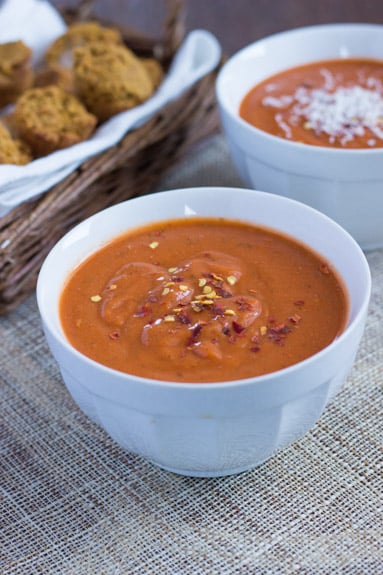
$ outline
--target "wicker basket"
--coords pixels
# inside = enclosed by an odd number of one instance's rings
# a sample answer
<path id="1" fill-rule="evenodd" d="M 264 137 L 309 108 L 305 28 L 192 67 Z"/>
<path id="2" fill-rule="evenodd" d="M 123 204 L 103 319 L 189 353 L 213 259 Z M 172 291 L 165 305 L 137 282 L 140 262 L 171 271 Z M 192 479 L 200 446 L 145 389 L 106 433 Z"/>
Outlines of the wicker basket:
<path id="1" fill-rule="evenodd" d="M 215 99 L 215 71 L 206 76 L 180 97 L 166 106 L 154 117 L 137 129 L 127 134 L 118 144 L 84 163 L 74 172 L 42 195 L 18 206 L 0 220 L 0 314 L 4 315 L 14 308 L 35 288 L 38 272 L 47 253 L 63 234 L 76 224 L 97 211 L 126 199 L 150 192 L 164 172 L 175 163 L 190 146 L 218 130 L 219 122 Z M 167 66 L 184 36 L 183 17 L 183 7 L 180 0 L 168 1 L 166 18 L 162 38 L 149 38 L 134 30 L 122 29 L 127 45 L 142 54 L 153 54 Z M 63 14 L 67 21 L 92 18 L 88 2 L 82 2 L 80 9 Z"/>

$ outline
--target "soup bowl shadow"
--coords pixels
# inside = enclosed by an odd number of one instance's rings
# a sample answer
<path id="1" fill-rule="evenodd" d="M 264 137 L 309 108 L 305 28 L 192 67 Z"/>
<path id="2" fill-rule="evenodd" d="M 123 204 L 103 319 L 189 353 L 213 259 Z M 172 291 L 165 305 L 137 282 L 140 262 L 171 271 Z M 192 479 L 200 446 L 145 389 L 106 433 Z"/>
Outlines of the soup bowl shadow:
<path id="1" fill-rule="evenodd" d="M 372 24 L 329 24 L 301 28 L 276 34 L 257 41 L 236 53 L 225 63 L 217 78 L 216 90 L 223 128 L 234 163 L 240 176 L 247 186 L 292 198 L 305 203 L 321 211 L 342 225 L 357 241 L 364 250 L 373 249 L 383 246 L 383 228 L 381 224 L 383 211 L 383 148 L 369 149 L 345 149 L 316 146 L 284 139 L 267 133 L 251 125 L 239 116 L 240 103 L 252 87 L 267 78 L 284 70 L 316 61 L 344 58 L 367 58 L 383 60 L 383 26 Z"/>
<path id="2" fill-rule="evenodd" d="M 59 366 L 64 382 L 77 404 L 89 418 L 102 427 L 121 447 L 142 457 L 161 467 L 179 474 L 204 477 L 229 475 L 254 468 L 305 434 L 316 422 L 328 403 L 343 385 L 352 367 L 365 326 L 371 285 L 369 267 L 361 248 L 343 228 L 321 213 L 303 204 L 277 195 L 242 189 L 208 187 L 183 189 L 158 193 L 127 201 L 102 211 L 85 220 L 70 231 L 53 247 L 42 266 L 37 283 L 37 299 L 43 327 L 49 347 Z M 116 236 L 135 227 L 158 221 L 184 217 L 188 215 L 234 219 L 270 228 L 289 235 L 310 247 L 336 268 L 343 281 L 349 297 L 349 317 L 346 328 L 338 338 L 318 353 L 288 368 L 261 376 L 235 381 L 224 381 L 217 383 L 179 383 L 142 378 L 108 368 L 79 353 L 66 339 L 60 322 L 59 299 L 68 275 L 88 256 Z"/>

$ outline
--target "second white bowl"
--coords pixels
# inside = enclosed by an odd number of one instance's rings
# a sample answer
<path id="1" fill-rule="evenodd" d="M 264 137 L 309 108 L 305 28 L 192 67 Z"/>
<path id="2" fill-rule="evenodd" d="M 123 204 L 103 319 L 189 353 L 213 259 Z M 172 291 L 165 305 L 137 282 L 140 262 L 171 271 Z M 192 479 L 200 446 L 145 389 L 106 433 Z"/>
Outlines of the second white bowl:
<path id="1" fill-rule="evenodd" d="M 224 129 L 234 162 L 243 180 L 248 186 L 299 200 L 323 212 L 335 220 L 351 233 L 364 250 L 383 246 L 383 149 L 334 149 L 309 145 L 290 141 L 271 135 L 252 126 L 239 116 L 239 107 L 243 98 L 252 87 L 264 79 L 280 71 L 314 61 L 350 57 L 363 57 L 383 60 L 383 26 L 367 24 L 332 24 L 303 28 L 277 34 L 253 43 L 230 58 L 223 67 L 217 79 L 217 95 Z"/>

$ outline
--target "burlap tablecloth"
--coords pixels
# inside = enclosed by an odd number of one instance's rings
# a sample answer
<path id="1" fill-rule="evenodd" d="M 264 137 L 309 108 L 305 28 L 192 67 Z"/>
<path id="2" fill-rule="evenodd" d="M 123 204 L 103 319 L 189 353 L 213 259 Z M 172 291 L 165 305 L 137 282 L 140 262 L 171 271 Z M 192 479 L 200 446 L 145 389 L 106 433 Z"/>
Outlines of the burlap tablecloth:
<path id="1" fill-rule="evenodd" d="M 5 575 L 70 575 L 293 574 L 382 575 L 383 568 L 383 249 L 367 254 L 373 277 L 373 291 L 367 327 L 354 368 L 343 389 L 326 409 L 316 426 L 302 439 L 255 470 L 228 478 L 202 479 L 182 477 L 159 469 L 137 457 L 121 450 L 102 430 L 88 420 L 76 407 L 63 384 L 57 367 L 46 346 L 33 295 L 12 314 L 0 319 L 0 381 L 1 403 L 0 436 L 1 463 L 0 504 L 0 574 Z M 221 138 L 217 137 L 192 155 L 163 180 L 161 188 L 201 185 L 240 185 Z"/>

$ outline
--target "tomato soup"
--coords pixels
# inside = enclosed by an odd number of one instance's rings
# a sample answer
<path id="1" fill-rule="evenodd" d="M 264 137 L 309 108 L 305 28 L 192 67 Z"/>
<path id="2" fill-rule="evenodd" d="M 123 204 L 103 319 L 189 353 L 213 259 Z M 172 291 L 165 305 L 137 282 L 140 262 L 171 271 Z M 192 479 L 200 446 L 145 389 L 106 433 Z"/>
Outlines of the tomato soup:
<path id="1" fill-rule="evenodd" d="M 240 117 L 262 130 L 285 139 L 312 145 L 340 148 L 383 148 L 383 61 L 351 58 L 317 62 L 286 70 L 266 79 L 257 85 L 245 96 L 240 106 Z"/>
<path id="2" fill-rule="evenodd" d="M 292 239 L 265 228 L 231 220 L 191 217 L 154 224 L 134 230 L 113 240 L 80 264 L 68 278 L 60 299 L 60 317 L 67 339 L 79 351 L 100 363 L 120 371 L 156 379 L 179 382 L 213 382 L 246 378 L 285 368 L 317 352 L 332 342 L 345 329 L 348 313 L 348 298 L 341 280 L 329 264 L 304 246 Z"/>

